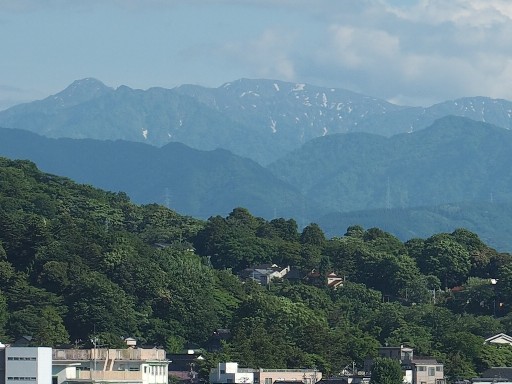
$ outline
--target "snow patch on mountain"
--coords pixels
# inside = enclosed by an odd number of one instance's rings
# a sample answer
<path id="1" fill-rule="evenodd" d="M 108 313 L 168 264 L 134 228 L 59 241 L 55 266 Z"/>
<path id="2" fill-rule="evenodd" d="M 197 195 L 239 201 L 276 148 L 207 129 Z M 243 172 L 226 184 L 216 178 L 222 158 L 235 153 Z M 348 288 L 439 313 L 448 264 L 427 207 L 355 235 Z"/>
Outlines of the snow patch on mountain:
<path id="1" fill-rule="evenodd" d="M 303 91 L 305 87 L 305 84 L 301 83 L 297 83 L 296 85 L 295 83 L 295 87 L 291 90 L 295 92 L 299 91 Z"/>
<path id="2" fill-rule="evenodd" d="M 271 118 L 271 123 L 270 127 L 272 131 L 272 133 L 276 133 L 277 132 L 276 125 L 276 121 Z"/>

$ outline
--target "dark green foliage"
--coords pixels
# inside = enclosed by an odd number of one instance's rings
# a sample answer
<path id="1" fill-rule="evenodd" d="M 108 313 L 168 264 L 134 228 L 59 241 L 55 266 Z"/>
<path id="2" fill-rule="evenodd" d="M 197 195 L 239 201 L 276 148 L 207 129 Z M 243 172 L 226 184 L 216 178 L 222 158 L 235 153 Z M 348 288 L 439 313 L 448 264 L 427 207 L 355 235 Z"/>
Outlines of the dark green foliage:
<path id="1" fill-rule="evenodd" d="M 0 155 L 16 159 L 29 159 L 37 163 L 40 168 L 48 172 L 70 177 L 77 181 L 112 191 L 124 191 L 138 204 L 151 204 L 156 203 L 170 207 L 179 212 L 203 219 L 219 214 L 227 215 L 235 206 L 249 207 L 253 213 L 269 218 L 278 214 L 282 216 L 294 216 L 301 220 L 326 211 L 321 208 L 322 204 L 305 201 L 299 190 L 282 181 L 262 166 L 253 161 L 222 149 L 202 151 L 188 147 L 181 143 L 169 143 L 162 147 L 154 147 L 146 144 L 123 141 L 49 139 L 27 132 L 0 128 Z M 130 209 L 126 204 L 126 193 L 116 202 L 119 216 L 107 215 L 107 205 L 94 212 L 105 225 L 112 225 L 122 217 L 128 230 L 141 222 L 141 209 Z M 152 227 L 152 222 L 169 222 L 176 213 L 163 214 L 160 221 L 153 216 L 164 208 L 151 207 L 142 224 L 148 225 L 146 236 L 158 239 L 169 235 L 165 229 Z M 53 209 L 43 197 L 34 195 L 34 204 L 40 211 Z M 14 193 L 23 186 L 12 182 L 9 192 Z M 8 175 L 9 179 L 17 177 L 15 173 Z M 199 140 L 204 141 L 203 135 Z"/>
<path id="2" fill-rule="evenodd" d="M 506 229 L 512 225 L 511 182 L 505 165 L 510 163 L 511 131 L 480 122 L 452 116 L 439 119 L 428 129 L 389 138 L 356 132 L 340 135 L 330 135 L 308 142 L 299 150 L 288 154 L 266 168 L 223 150 L 197 151 L 178 143 L 170 143 L 161 148 L 130 142 L 86 141 L 62 139 L 51 140 L 15 130 L 1 130 L 0 154 L 14 158 L 30 158 L 45 170 L 113 191 L 125 190 L 136 202 L 165 204 L 180 212 L 204 219 L 216 214 L 227 215 L 234 206 L 246 207 L 259 216 L 269 219 L 278 216 L 293 217 L 303 225 L 311 221 L 318 223 L 328 237 L 341 235 L 344 229 L 357 223 L 369 227 L 377 227 L 395 235 L 402 241 L 417 237 L 427 237 L 440 232 L 450 233 L 459 228 L 466 228 L 479 234 L 482 241 L 501 251 L 510 251 Z M 46 196 L 39 194 L 32 199 L 37 213 L 51 213 L 55 208 Z M 475 242 L 470 252 L 476 251 L 475 267 L 482 278 L 488 271 L 478 271 L 478 259 L 490 256 L 488 251 L 480 249 Z M 132 136 L 132 140 L 144 138 L 137 123 L 136 138 Z M 179 129 L 177 135 L 186 135 L 195 129 Z M 144 107 L 137 105 L 133 110 L 142 113 L 145 119 Z M 274 143 L 279 141 L 280 133 L 271 136 Z M 135 224 L 140 215 L 130 217 L 131 224 Z M 11 183 L 13 192 L 22 185 Z M 219 133 L 218 129 L 209 126 L 209 132 Z M 207 142 L 203 136 L 197 136 L 201 143 Z M 160 234 L 150 230 L 148 236 Z M 151 135 L 145 141 L 150 142 L 155 137 Z M 7 207 L 14 201 L 5 201 Z M 246 136 L 240 142 L 247 143 Z"/>
<path id="3" fill-rule="evenodd" d="M 431 237 L 425 241 L 423 250 L 420 257 L 417 261 L 420 268 L 423 273 L 430 273 L 439 278 L 445 288 L 450 288 L 462 284 L 467 277 L 471 266 L 471 262 L 469 252 L 448 234 L 439 234 Z"/>
<path id="4" fill-rule="evenodd" d="M 373 362 L 371 373 L 371 377 L 370 384 L 401 384 L 403 381 L 403 375 L 401 367 L 399 361 L 386 358 L 376 358 Z"/>
<path id="5" fill-rule="evenodd" d="M 453 377 L 475 375 L 493 364 L 510 361 L 509 351 L 495 351 L 483 344 L 483 340 L 493 334 L 512 331 L 512 276 L 509 254 L 501 254 L 488 247 L 472 232 L 462 229 L 404 243 L 380 228 L 348 227 L 345 236 L 328 239 L 315 223 L 300 231 L 295 220 L 276 219 L 269 221 L 253 215 L 245 208 L 234 208 L 227 217 L 215 216 L 204 222 L 185 217 L 158 205 L 135 206 L 123 193 L 105 192 L 58 177 L 41 173 L 29 162 L 0 160 L 0 337 L 10 342 L 21 335 L 33 335 L 35 345 L 55 345 L 94 338 L 113 348 L 122 346 L 122 338 L 132 336 L 147 344 L 163 346 L 170 352 L 179 352 L 190 342 L 207 348 L 213 331 L 220 328 L 230 329 L 232 337 L 224 341 L 222 351 L 208 354 L 202 372 L 217 361 L 237 361 L 242 365 L 271 368 L 295 368 L 315 366 L 325 374 L 335 374 L 354 361 L 359 369 L 367 357 L 376 357 L 379 345 L 411 345 L 417 354 L 434 356 L 446 364 L 446 373 Z M 275 263 L 282 267 L 291 266 L 297 274 L 292 278 L 274 280 L 268 287 L 240 279 L 235 273 L 260 263 Z M 335 291 L 326 285 L 327 275 L 332 272 L 346 279 Z"/>

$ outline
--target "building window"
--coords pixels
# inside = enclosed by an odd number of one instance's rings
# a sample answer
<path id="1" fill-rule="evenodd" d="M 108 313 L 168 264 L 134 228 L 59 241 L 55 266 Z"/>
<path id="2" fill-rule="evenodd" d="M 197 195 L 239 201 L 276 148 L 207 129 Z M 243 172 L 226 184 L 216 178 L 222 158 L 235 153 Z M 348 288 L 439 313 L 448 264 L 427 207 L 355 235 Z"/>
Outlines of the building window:
<path id="1" fill-rule="evenodd" d="M 265 384 L 272 384 L 272 378 L 265 378 Z"/>
<path id="2" fill-rule="evenodd" d="M 418 366 L 418 371 L 425 371 L 426 369 L 426 367 L 424 366 Z"/>
<path id="3" fill-rule="evenodd" d="M 437 372 L 443 372 L 443 367 L 441 366 L 437 366 L 436 369 Z"/>
<path id="4" fill-rule="evenodd" d="M 428 375 L 431 376 L 435 376 L 435 367 L 429 367 L 428 371 Z"/>
<path id="5" fill-rule="evenodd" d="M 36 361 L 36 357 L 21 357 L 11 356 L 7 358 L 7 360 L 14 361 Z"/>

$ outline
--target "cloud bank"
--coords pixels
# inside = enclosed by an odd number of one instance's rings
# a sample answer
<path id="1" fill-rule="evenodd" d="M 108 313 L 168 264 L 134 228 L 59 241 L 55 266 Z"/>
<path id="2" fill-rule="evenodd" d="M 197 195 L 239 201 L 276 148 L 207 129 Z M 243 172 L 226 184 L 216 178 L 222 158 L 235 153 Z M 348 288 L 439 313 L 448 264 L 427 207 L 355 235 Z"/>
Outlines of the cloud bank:
<path id="1" fill-rule="evenodd" d="M 51 84 L 60 87 L 78 78 L 92 76 L 114 86 L 121 84 L 143 88 L 191 83 L 213 86 L 242 77 L 255 78 L 270 78 L 344 88 L 407 105 L 426 105 L 454 98 L 476 95 L 512 99 L 512 46 L 509 42 L 512 31 L 512 2 L 504 0 L 305 0 L 91 0 L 87 2 L 56 0 L 0 0 L 0 32 L 4 36 L 20 36 L 17 25 L 23 25 L 27 30 L 6 53 L 0 64 L 0 69 L 6 76 L 5 86 L 39 90 L 40 95 Z M 8 90 L 0 88 L 0 99 L 8 97 Z M 51 73 L 59 65 L 59 77 Z M 36 31 L 43 25 L 45 33 Z M 23 76 L 20 67 L 27 73 L 32 75 Z M 22 44 L 28 51 L 19 50 Z"/>

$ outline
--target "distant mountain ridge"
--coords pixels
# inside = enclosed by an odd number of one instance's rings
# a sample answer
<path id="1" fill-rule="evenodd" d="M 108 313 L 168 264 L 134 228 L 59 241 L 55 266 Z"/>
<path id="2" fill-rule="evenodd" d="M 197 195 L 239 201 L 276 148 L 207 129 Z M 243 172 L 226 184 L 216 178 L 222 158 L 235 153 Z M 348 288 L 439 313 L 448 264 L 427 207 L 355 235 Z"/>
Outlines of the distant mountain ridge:
<path id="1" fill-rule="evenodd" d="M 508 165 L 512 160 L 512 132 L 493 125 L 455 116 L 449 116 L 438 120 L 428 128 L 411 134 L 396 135 L 389 138 L 365 133 L 341 134 L 314 139 L 300 149 L 267 166 L 277 177 L 301 190 L 307 199 L 321 197 L 334 211 L 343 212 L 384 208 L 402 208 L 428 206 L 457 202 L 488 202 L 491 198 L 498 202 L 512 201 L 512 180 Z"/>
<path id="2" fill-rule="evenodd" d="M 0 126 L 28 130 L 50 137 L 89 138 L 103 140 L 123 140 L 143 142 L 160 147 L 170 142 L 179 142 L 200 150 L 223 148 L 241 156 L 250 158 L 265 166 L 314 138 L 337 133 L 364 132 L 387 136 L 424 129 L 438 119 L 447 115 L 461 116 L 493 124 L 506 129 L 512 129 L 512 102 L 481 97 L 465 98 L 437 104 L 427 108 L 399 106 L 379 99 L 340 89 L 263 79 L 258 80 L 242 79 L 214 88 L 190 85 L 184 85 L 171 89 L 153 88 L 143 91 L 123 86 L 113 89 L 94 79 L 77 80 L 64 90 L 43 100 L 19 105 L 0 112 Z"/>
<path id="3" fill-rule="evenodd" d="M 330 236 L 341 235 L 348 225 L 361 224 L 367 227 L 378 226 L 400 237 L 426 235 L 445 231 L 450 232 L 462 225 L 479 234 L 491 244 L 505 250 L 512 250 L 508 242 L 508 230 L 512 224 L 512 175 L 508 169 L 512 159 L 512 132 L 499 127 L 465 118 L 450 116 L 438 120 L 431 126 L 421 131 L 389 137 L 360 132 L 325 136 L 313 140 L 265 168 L 255 162 L 224 150 L 202 151 L 192 149 L 180 143 L 170 143 L 160 148 L 145 144 L 125 141 L 101 141 L 89 139 L 49 139 L 24 130 L 0 129 L 0 156 L 34 161 L 42 170 L 115 192 L 124 191 L 137 203 L 157 203 L 165 205 L 183 214 L 204 219 L 212 215 L 225 215 L 238 205 L 247 208 L 255 215 L 270 219 L 279 217 L 293 218 L 302 226 L 317 221 Z"/>
<path id="4" fill-rule="evenodd" d="M 170 143 L 160 148 L 145 144 L 126 141 L 103 141 L 88 139 L 47 138 L 27 131 L 0 128 L 0 156 L 16 159 L 28 159 L 36 163 L 41 170 L 70 178 L 78 182 L 93 185 L 109 191 L 127 193 L 132 200 L 139 204 L 159 203 L 185 215 L 203 219 L 217 215 L 226 215 L 236 207 L 246 207 L 260 217 L 296 217 L 300 221 L 320 212 L 327 213 L 321 206 L 305 201 L 299 191 L 277 178 L 270 172 L 252 160 L 237 156 L 225 150 L 203 151 L 192 149 L 180 143 Z"/>
<path id="5" fill-rule="evenodd" d="M 512 244 L 508 232 L 512 225 L 512 203 L 500 203 L 488 201 L 484 203 L 455 203 L 421 207 L 380 209 L 339 213 L 333 213 L 320 217 L 316 221 L 328 237 L 343 235 L 348 227 L 356 223 L 365 228 L 371 228 L 375 227 L 384 230 L 405 241 L 414 238 L 429 238 L 433 233 L 434 228 L 437 233 L 450 233 L 457 228 L 465 228 L 478 234 L 481 239 L 488 241 L 492 247 L 502 252 L 512 252 Z"/>

